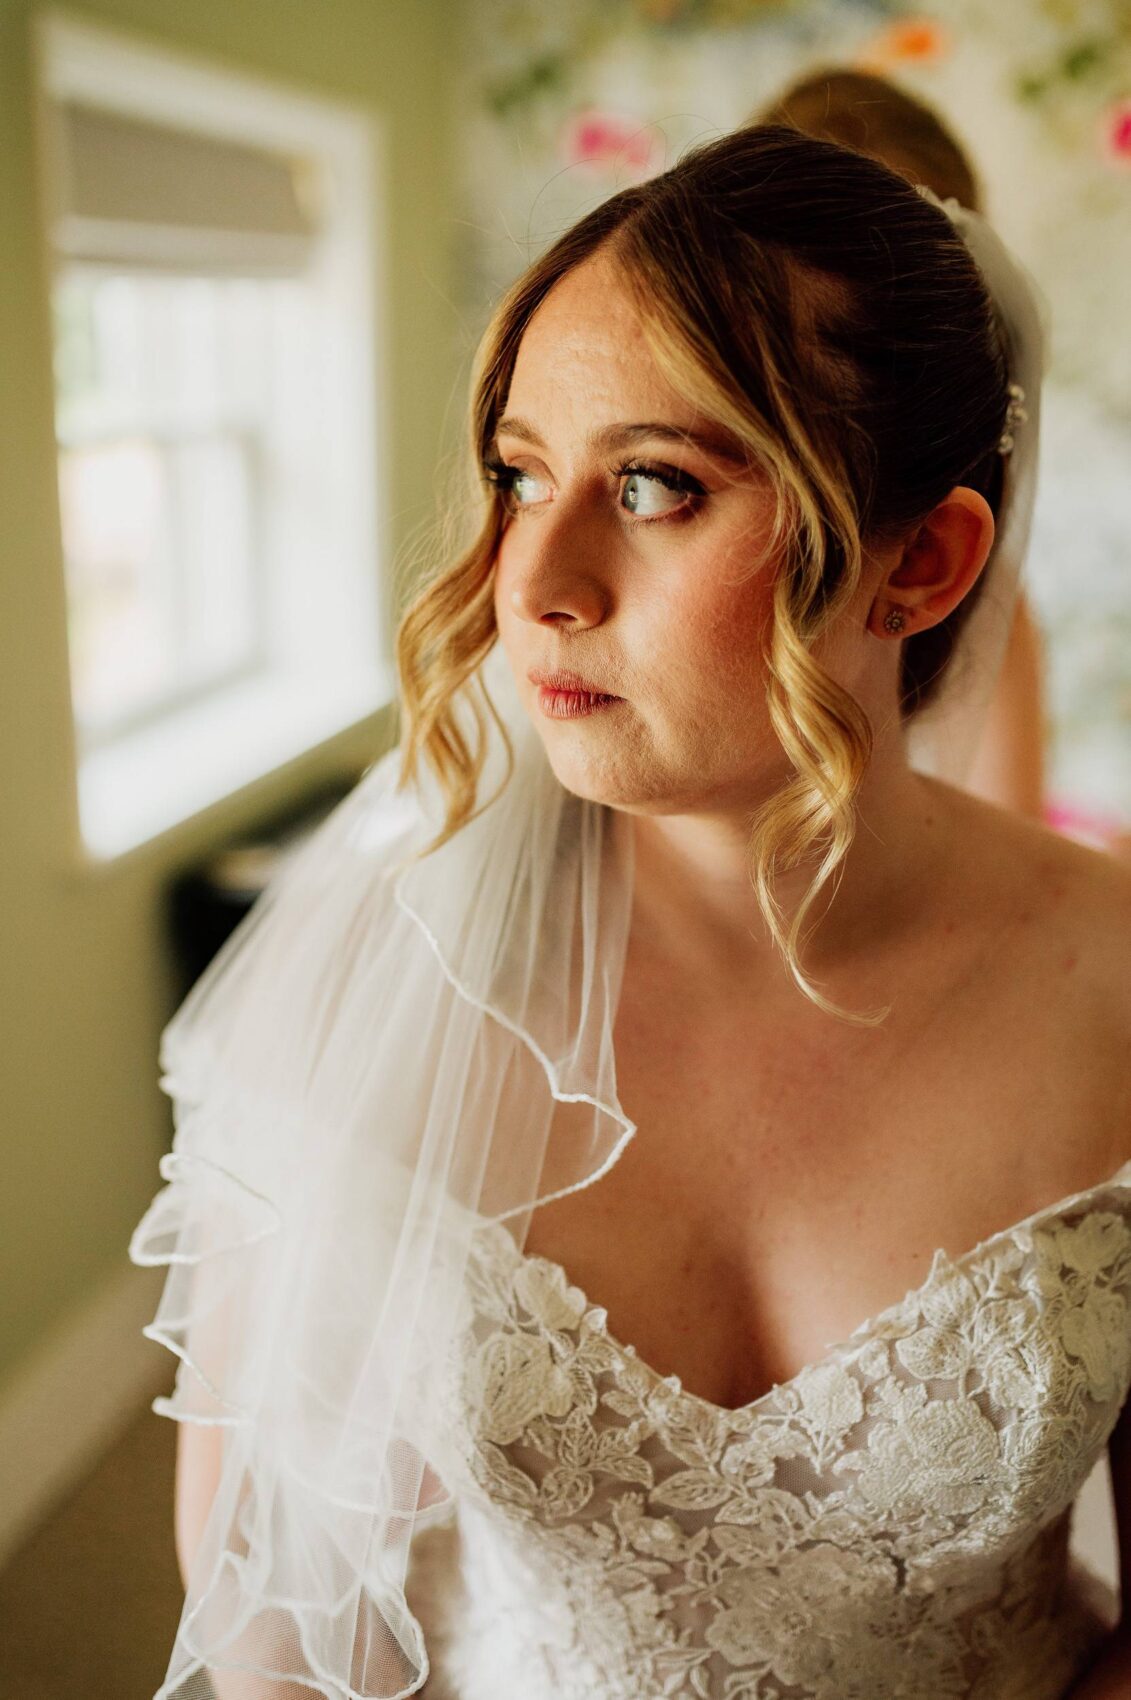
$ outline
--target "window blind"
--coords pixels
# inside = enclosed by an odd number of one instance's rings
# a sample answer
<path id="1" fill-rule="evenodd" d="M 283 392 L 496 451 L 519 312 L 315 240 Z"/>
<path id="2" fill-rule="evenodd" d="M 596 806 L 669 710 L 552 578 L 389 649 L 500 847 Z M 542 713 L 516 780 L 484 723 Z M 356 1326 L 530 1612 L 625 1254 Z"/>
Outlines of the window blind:
<path id="1" fill-rule="evenodd" d="M 312 161 L 208 133 L 170 127 L 90 105 L 66 101 L 54 104 L 58 167 L 55 245 L 62 258 L 121 266 L 258 275 L 293 275 L 306 267 L 319 233 L 320 179 Z"/>

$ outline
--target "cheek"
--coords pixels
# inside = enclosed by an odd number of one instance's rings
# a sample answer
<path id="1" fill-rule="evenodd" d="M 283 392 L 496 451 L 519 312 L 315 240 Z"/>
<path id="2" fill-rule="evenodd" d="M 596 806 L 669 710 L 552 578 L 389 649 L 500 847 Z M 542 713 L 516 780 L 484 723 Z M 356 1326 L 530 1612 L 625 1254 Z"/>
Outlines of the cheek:
<path id="1" fill-rule="evenodd" d="M 678 606 L 673 607 L 673 631 L 690 669 L 700 673 L 707 695 L 715 681 L 737 689 L 761 679 L 765 671 L 764 658 L 772 613 L 775 574 L 770 555 L 769 521 L 761 506 L 742 502 L 689 551 L 670 587 Z"/>
<path id="2" fill-rule="evenodd" d="M 714 697 L 721 688 L 747 696 L 755 689 L 760 695 L 766 668 L 764 656 L 772 609 L 772 583 L 766 573 L 754 572 L 743 582 L 712 583 L 704 578 L 686 580 L 664 613 L 675 677 L 701 699 Z"/>

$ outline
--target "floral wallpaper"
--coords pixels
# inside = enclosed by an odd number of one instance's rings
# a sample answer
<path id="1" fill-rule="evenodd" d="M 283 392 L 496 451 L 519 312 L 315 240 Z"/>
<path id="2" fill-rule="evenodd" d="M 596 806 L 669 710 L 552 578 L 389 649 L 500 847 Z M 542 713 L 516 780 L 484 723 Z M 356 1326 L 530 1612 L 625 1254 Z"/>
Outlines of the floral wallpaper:
<path id="1" fill-rule="evenodd" d="M 1131 0 L 955 0 L 930 10 L 889 0 L 558 0 L 467 0 L 462 16 L 464 201 L 469 210 L 461 255 L 468 329 L 477 332 L 498 292 L 555 234 L 616 188 L 665 168 L 688 146 L 734 127 L 802 71 L 835 62 L 887 73 L 943 112 L 978 164 L 991 216 L 1034 274 L 1047 300 L 1052 331 L 1041 492 L 1031 562 L 1030 593 L 1048 645 L 1051 790 L 1058 807 L 1099 831 L 1131 826 L 1131 232 Z"/>

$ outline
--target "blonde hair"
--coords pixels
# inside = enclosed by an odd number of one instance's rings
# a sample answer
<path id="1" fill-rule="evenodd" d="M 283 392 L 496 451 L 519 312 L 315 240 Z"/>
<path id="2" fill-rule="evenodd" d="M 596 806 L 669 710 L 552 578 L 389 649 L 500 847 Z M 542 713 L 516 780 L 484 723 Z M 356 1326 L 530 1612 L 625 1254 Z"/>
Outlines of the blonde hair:
<path id="1" fill-rule="evenodd" d="M 984 285 L 948 218 L 877 164 L 781 127 L 748 128 L 694 153 L 661 177 L 614 195 L 554 244 L 509 291 L 484 337 L 473 385 L 472 448 L 480 469 L 489 461 L 523 330 L 558 280 L 599 251 L 620 268 L 661 368 L 702 413 L 731 432 L 773 489 L 777 505 L 770 552 L 777 568 L 766 654 L 769 717 L 794 774 L 753 819 L 751 878 L 763 916 L 800 988 L 819 1006 L 833 1009 L 800 966 L 807 921 L 821 892 L 841 871 L 855 828 L 855 799 L 869 763 L 873 734 L 862 709 L 819 663 L 813 650 L 860 584 L 865 538 L 915 524 L 958 482 L 988 483 L 1008 400 L 1004 361 Z M 488 487 L 481 529 L 472 545 L 420 593 L 403 620 L 397 643 L 404 707 L 401 778 L 408 783 L 426 760 L 440 779 L 449 805 L 442 843 L 477 813 L 491 706 L 476 671 L 494 643 L 493 564 L 507 516 L 498 492 Z M 791 917 L 775 895 L 781 874 L 812 863 L 812 878 Z M 934 686 L 926 676 L 904 693 L 905 711 L 914 712 Z M 901 375 L 893 352 L 913 348 L 916 369 Z M 471 733 L 458 721 L 456 699 L 471 704 Z M 892 270 L 877 262 L 881 241 Z"/>

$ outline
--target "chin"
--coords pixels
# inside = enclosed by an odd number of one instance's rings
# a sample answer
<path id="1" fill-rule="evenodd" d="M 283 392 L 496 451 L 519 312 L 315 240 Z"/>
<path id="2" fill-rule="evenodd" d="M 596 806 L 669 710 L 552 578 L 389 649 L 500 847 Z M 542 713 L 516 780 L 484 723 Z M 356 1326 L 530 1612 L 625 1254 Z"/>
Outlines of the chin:
<path id="1" fill-rule="evenodd" d="M 552 746 L 553 740 L 546 740 L 547 755 L 556 778 L 565 790 L 582 799 L 630 814 L 671 814 L 697 812 L 707 804 L 701 781 L 693 787 L 673 774 L 640 762 L 627 753 L 591 752 Z"/>
<path id="2" fill-rule="evenodd" d="M 564 789 L 585 800 L 619 808 L 629 807 L 642 793 L 641 776 L 633 771 L 635 764 L 619 758 L 616 752 L 579 749 L 575 740 L 552 737 L 542 739 L 549 762 L 555 776 Z"/>
<path id="3" fill-rule="evenodd" d="M 579 798 L 630 814 L 646 816 L 696 815 L 739 812 L 749 817 L 787 782 L 791 770 L 772 734 L 767 738 L 768 748 L 731 746 L 723 736 L 713 742 L 699 737 L 693 746 L 659 750 L 646 734 L 642 740 L 593 736 L 579 728 L 555 728 L 541 737 L 552 771 L 563 788 Z"/>

